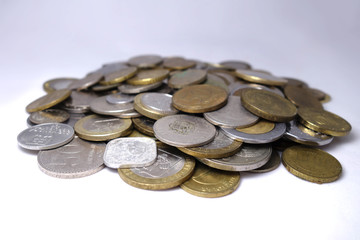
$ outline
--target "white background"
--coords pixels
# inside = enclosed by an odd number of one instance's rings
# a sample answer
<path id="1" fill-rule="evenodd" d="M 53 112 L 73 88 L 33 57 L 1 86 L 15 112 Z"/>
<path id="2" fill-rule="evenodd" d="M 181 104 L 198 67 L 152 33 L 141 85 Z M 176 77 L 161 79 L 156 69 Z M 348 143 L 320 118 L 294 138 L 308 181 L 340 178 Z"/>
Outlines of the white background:
<path id="1" fill-rule="evenodd" d="M 1 86 L 0 103 L 1 117 L 0 218 L 1 224 L 0 239 L 228 239 L 359 239 L 360 193 L 359 107 L 360 1 L 287 1 L 283 0 L 255 1 L 154 1 L 22 1 L 0 0 L 0 72 Z M 332 96 L 332 101 L 325 105 L 326 109 L 346 118 L 354 126 L 350 136 L 336 139 L 330 146 L 323 148 L 341 162 L 343 169 L 342 177 L 334 183 L 318 185 L 300 179 L 288 173 L 282 165 L 275 171 L 261 175 L 243 174 L 239 188 L 231 195 L 215 199 L 206 199 L 193 196 L 179 189 L 164 191 L 146 191 L 132 187 L 123 182 L 116 172 L 107 169 L 86 178 L 67 180 L 57 179 L 43 174 L 37 167 L 36 153 L 20 149 L 17 145 L 16 135 L 27 127 L 25 106 L 43 94 L 42 83 L 51 78 L 65 76 L 80 77 L 108 62 L 127 59 L 133 55 L 153 53 L 165 56 L 177 55 L 214 62 L 235 59 L 248 61 L 256 68 L 271 71 L 274 75 L 294 77 L 304 80 L 312 87 L 321 89 Z"/>

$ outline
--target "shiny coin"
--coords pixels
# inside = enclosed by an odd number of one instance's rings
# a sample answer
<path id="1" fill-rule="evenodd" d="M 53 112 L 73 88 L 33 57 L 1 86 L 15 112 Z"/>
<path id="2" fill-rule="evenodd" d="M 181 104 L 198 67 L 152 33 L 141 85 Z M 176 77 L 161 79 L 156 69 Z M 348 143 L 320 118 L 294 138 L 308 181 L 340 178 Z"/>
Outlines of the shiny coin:
<path id="1" fill-rule="evenodd" d="M 169 70 L 165 69 L 152 69 L 150 70 L 143 70 L 137 73 L 137 75 L 127 80 L 127 83 L 133 85 L 145 85 L 152 84 L 158 82 L 160 82 L 169 76 Z"/>
<path id="2" fill-rule="evenodd" d="M 62 103 L 62 108 L 67 111 L 71 113 L 86 113 L 90 111 L 90 102 L 95 99 L 98 98 L 98 95 L 92 92 L 88 92 L 82 91 L 81 92 L 77 91 L 71 91 L 71 96 Z"/>
<path id="3" fill-rule="evenodd" d="M 60 123 L 64 122 L 68 120 L 70 116 L 70 114 L 63 110 L 57 109 L 47 109 L 40 111 L 31 113 L 29 119 L 29 120 L 35 124 L 50 123 Z"/>
<path id="4" fill-rule="evenodd" d="M 249 172 L 256 173 L 262 173 L 269 172 L 276 169 L 280 164 L 281 162 L 281 160 L 278 152 L 274 151 L 273 150 L 270 158 L 267 163 L 259 168 L 254 169 L 249 171 Z"/>
<path id="5" fill-rule="evenodd" d="M 27 105 L 26 110 L 29 113 L 43 110 L 49 108 L 58 104 L 66 99 L 71 95 L 71 91 L 66 89 L 62 89 L 64 90 L 58 90 L 51 92 L 46 95 L 39 98 Z"/>
<path id="6" fill-rule="evenodd" d="M 76 133 L 80 138 L 91 141 L 104 141 L 109 140 L 120 137 L 130 135 L 132 128 L 132 121 L 129 119 L 122 119 L 114 117 L 110 117 L 95 115 L 90 115 L 81 119 L 77 122 L 74 127 Z"/>
<path id="7" fill-rule="evenodd" d="M 116 94 L 107 95 L 106 97 L 106 101 L 111 104 L 115 104 L 130 103 L 134 101 L 134 95 L 132 95 L 121 93 L 114 93 Z"/>
<path id="8" fill-rule="evenodd" d="M 82 140 L 76 136 L 72 141 L 65 145 L 55 149 L 51 150 L 44 151 L 40 151 L 38 155 L 38 164 L 40 169 L 46 174 L 54 177 L 63 178 L 76 178 L 88 176 L 93 174 L 99 171 L 104 168 L 103 160 L 103 156 L 105 148 L 105 143 L 97 143 L 89 142 Z"/>
<path id="9" fill-rule="evenodd" d="M 116 116 L 122 113 L 129 112 L 134 110 L 134 105 L 132 102 L 116 104 L 112 104 L 107 102 L 107 96 L 103 96 L 95 99 L 90 102 L 90 107 L 91 111 L 98 114 Z"/>
<path id="10" fill-rule="evenodd" d="M 309 147 L 301 146 L 293 146 L 285 150 L 282 155 L 283 164 L 289 172 L 298 177 L 311 182 L 320 183 L 325 183 L 332 182 L 338 179 L 342 171 L 342 167 L 338 160 L 331 155 L 319 149 Z"/>
<path id="11" fill-rule="evenodd" d="M 147 135 L 150 136 L 154 136 L 153 126 L 155 122 L 155 120 L 145 117 L 138 117 L 140 118 L 136 118 L 132 119 L 133 123 L 135 128 L 142 133 Z"/>
<path id="12" fill-rule="evenodd" d="M 299 114 L 301 124 L 302 124 L 311 129 L 318 132 L 329 135 L 334 136 L 344 136 L 348 134 L 351 130 L 351 126 L 346 120 L 335 114 L 324 110 L 307 108 L 299 108 L 298 114 Z"/>
<path id="13" fill-rule="evenodd" d="M 162 190 L 172 188 L 178 186 L 185 181 L 190 178 L 192 174 L 195 167 L 195 160 L 188 156 L 169 146 L 159 145 L 157 152 L 157 157 L 155 163 L 147 167 L 136 168 L 126 169 L 118 169 L 118 172 L 121 178 L 128 184 L 138 188 L 153 190 Z"/>
<path id="14" fill-rule="evenodd" d="M 146 108 L 150 110 L 154 111 L 160 115 L 164 116 L 177 114 L 178 110 L 173 107 L 172 104 L 172 95 L 167 94 L 163 93 L 143 93 L 141 96 L 140 100 L 142 105 Z"/>
<path id="15" fill-rule="evenodd" d="M 256 71 L 246 70 L 239 70 L 239 69 L 235 71 L 236 76 L 238 76 L 240 78 L 250 82 L 268 85 L 275 86 L 282 86 L 286 84 L 287 84 L 287 80 L 282 78 L 278 77 L 265 73 Z"/>
<path id="16" fill-rule="evenodd" d="M 86 89 L 96 84 L 102 80 L 103 78 L 103 74 L 101 73 L 95 72 L 87 75 L 83 78 L 78 81 L 72 82 L 74 83 L 70 84 L 69 89 L 75 89 L 79 91 L 82 90 Z"/>
<path id="17" fill-rule="evenodd" d="M 191 60 L 187 60 L 183 58 L 179 57 L 174 57 L 170 58 L 166 58 L 163 63 L 163 66 L 166 68 L 173 70 L 184 70 L 195 66 L 196 64 L 196 62 Z"/>
<path id="18" fill-rule="evenodd" d="M 168 85 L 172 88 L 179 89 L 189 85 L 198 84 L 204 82 L 206 79 L 206 74 L 207 74 L 205 70 L 197 69 L 189 69 L 187 70 L 178 72 L 171 76 L 169 80 Z"/>
<path id="19" fill-rule="evenodd" d="M 128 60 L 128 64 L 139 68 L 153 68 L 160 64 L 163 60 L 161 56 L 155 55 L 139 55 L 141 56 L 136 56 L 131 58 Z"/>
<path id="20" fill-rule="evenodd" d="M 227 92 L 223 89 L 219 87 L 208 85 L 193 85 L 182 88 L 173 95 L 173 106 L 178 109 L 185 112 L 192 113 L 202 113 L 216 110 L 220 108 L 226 104 L 227 100 Z"/>
<path id="21" fill-rule="evenodd" d="M 198 147 L 193 147 L 183 148 L 179 147 L 178 149 L 188 154 L 189 155 L 200 158 L 221 158 L 231 156 L 235 154 L 240 148 L 243 142 L 239 141 L 235 141 L 231 139 L 225 135 L 220 131 L 217 131 L 216 135 L 213 141 L 205 145 Z"/>
<path id="22" fill-rule="evenodd" d="M 119 138 L 111 140 L 107 143 L 106 148 L 104 155 L 104 164 L 108 167 L 118 169 L 116 168 L 120 168 L 143 167 L 148 166 L 155 162 L 157 154 L 157 149 L 155 141 L 149 138 L 135 138 L 127 137 L 125 138 Z"/>
<path id="23" fill-rule="evenodd" d="M 135 94 L 148 91 L 155 89 L 156 89 L 162 86 L 164 84 L 161 82 L 156 82 L 156 83 L 145 85 L 132 85 L 124 83 L 119 86 L 118 88 L 122 93 L 127 94 Z"/>
<path id="24" fill-rule="evenodd" d="M 227 104 L 223 107 L 215 111 L 204 113 L 204 118 L 213 124 L 218 126 L 230 128 L 243 127 L 252 125 L 258 121 L 259 117 L 258 117 L 247 110 L 241 105 L 241 101 L 240 97 L 234 96 L 230 96 L 228 99 Z"/>
<path id="25" fill-rule="evenodd" d="M 55 78 L 57 79 L 53 79 L 46 81 L 43 85 L 43 89 L 48 93 L 55 91 L 55 90 L 70 89 L 69 86 L 73 83 L 79 80 L 80 79 L 74 78 Z"/>
<path id="26" fill-rule="evenodd" d="M 207 165 L 214 168 L 222 170 L 231 171 L 247 171 L 261 167 L 267 163 L 271 156 L 272 150 L 271 146 L 267 145 L 259 145 L 253 146 L 255 145 L 244 144 L 239 151 L 232 156 L 224 158 L 217 159 L 203 158 L 198 158 L 198 160 Z"/>
<path id="27" fill-rule="evenodd" d="M 298 107 L 306 107 L 319 109 L 323 109 L 322 103 L 318 100 L 316 96 L 307 88 L 292 86 L 293 85 L 289 85 L 284 88 L 284 92 L 286 96 L 292 103 Z"/>
<path id="28" fill-rule="evenodd" d="M 37 125 L 36 124 L 30 121 L 30 117 L 28 117 L 27 120 L 27 126 L 30 127 Z"/>
<path id="29" fill-rule="evenodd" d="M 214 139 L 216 132 L 216 128 L 205 120 L 201 118 L 193 116 L 188 115 L 178 114 L 164 117 L 156 121 L 153 127 L 156 138 L 165 143 L 172 146 L 179 147 L 194 147 L 204 145 L 210 142 Z"/>
<path id="30" fill-rule="evenodd" d="M 232 67 L 223 65 L 216 63 L 212 63 L 208 62 L 207 64 L 208 66 L 208 70 L 223 70 L 230 71 L 234 71 L 237 70 Z"/>
<path id="31" fill-rule="evenodd" d="M 136 67 L 124 67 L 114 72 L 104 76 L 106 77 L 101 81 L 99 83 L 103 85 L 110 85 L 120 83 L 134 76 L 137 72 L 138 71 Z"/>
<path id="32" fill-rule="evenodd" d="M 260 119 L 257 123 L 251 126 L 242 128 L 243 127 L 240 127 L 236 128 L 237 131 L 249 134 L 263 134 L 267 133 L 271 131 L 275 128 L 275 123 L 262 119 Z"/>
<path id="33" fill-rule="evenodd" d="M 292 120 L 297 114 L 297 110 L 295 106 L 290 102 L 284 98 L 274 93 L 268 91 L 253 89 L 248 88 L 243 90 L 241 94 L 242 105 L 248 110 L 254 114 L 265 119 L 276 122 L 284 122 Z"/>
<path id="34" fill-rule="evenodd" d="M 227 195 L 235 191 L 238 187 L 240 183 L 240 174 L 237 172 L 232 172 L 224 171 L 212 168 L 200 163 L 197 163 L 193 174 L 191 178 L 183 183 L 181 187 L 183 190 L 195 196 L 211 198 L 220 197 Z"/>
<path id="35" fill-rule="evenodd" d="M 74 129 L 70 126 L 65 124 L 59 123 L 46 123 L 42 124 L 39 124 L 24 130 L 17 137 L 18 144 L 23 148 L 31 150 L 45 150 L 55 148 L 64 145 L 72 140 L 74 136 Z"/>
<path id="36" fill-rule="evenodd" d="M 241 61 L 224 61 L 219 63 L 221 64 L 219 65 L 227 66 L 225 67 L 230 67 L 234 69 L 245 70 L 251 69 L 251 65 L 248 63 Z"/>

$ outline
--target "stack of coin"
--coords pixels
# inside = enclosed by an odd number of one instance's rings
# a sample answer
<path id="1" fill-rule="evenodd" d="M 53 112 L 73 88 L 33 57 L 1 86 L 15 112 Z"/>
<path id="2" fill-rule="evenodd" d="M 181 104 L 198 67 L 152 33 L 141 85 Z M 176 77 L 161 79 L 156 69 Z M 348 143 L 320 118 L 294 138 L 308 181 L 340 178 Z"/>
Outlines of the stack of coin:
<path id="1" fill-rule="evenodd" d="M 334 138 L 347 135 L 351 130 L 351 125 L 341 117 L 324 109 L 323 104 L 330 100 L 330 96 L 320 90 L 311 88 L 304 82 L 298 79 L 276 76 L 267 71 L 252 69 L 251 65 L 242 61 L 223 61 L 218 64 L 178 57 L 162 57 L 158 55 L 143 55 L 133 57 L 125 61 L 109 63 L 87 74 L 81 79 L 64 77 L 48 80 L 42 85 L 47 94 L 27 105 L 26 110 L 30 115 L 27 121 L 29 128 L 18 134 L 18 142 L 21 147 L 39 152 L 38 163 L 41 170 L 48 175 L 61 178 L 73 178 L 91 175 L 106 167 L 117 169 L 121 179 L 132 186 L 143 189 L 160 190 L 178 187 L 193 195 L 204 197 L 220 197 L 232 193 L 239 185 L 241 172 L 263 173 L 276 169 L 281 161 L 279 151 L 282 152 L 282 162 L 288 171 L 297 177 L 316 183 L 332 182 L 339 178 L 342 170 L 341 164 L 331 155 L 314 147 L 330 144 Z"/>

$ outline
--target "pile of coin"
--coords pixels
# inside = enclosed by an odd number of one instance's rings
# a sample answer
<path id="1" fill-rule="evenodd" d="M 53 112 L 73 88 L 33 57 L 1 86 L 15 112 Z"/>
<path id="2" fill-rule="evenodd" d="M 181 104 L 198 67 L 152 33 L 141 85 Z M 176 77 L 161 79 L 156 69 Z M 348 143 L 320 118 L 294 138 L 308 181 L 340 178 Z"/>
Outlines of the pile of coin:
<path id="1" fill-rule="evenodd" d="M 91 175 L 106 167 L 117 169 L 120 176 L 125 182 L 137 188 L 159 190 L 178 187 L 193 195 L 204 197 L 220 197 L 232 193 L 239 185 L 241 172 L 263 173 L 276 169 L 282 161 L 288 171 L 299 178 L 317 183 L 329 183 L 339 178 L 342 168 L 338 160 L 329 154 L 314 147 L 330 144 L 334 137 L 346 136 L 351 130 L 351 125 L 341 117 L 324 109 L 323 104 L 330 100 L 330 96 L 320 90 L 311 88 L 305 82 L 293 78 L 279 77 L 263 70 L 253 69 L 250 64 L 240 61 L 224 61 L 217 64 L 177 57 L 163 57 L 156 55 L 142 55 L 131 58 L 127 61 L 106 64 L 82 78 L 59 78 L 46 81 L 43 85 L 46 94 L 27 105 L 26 110 L 30 115 L 27 121 L 30 126 L 18 135 L 18 143 L 22 148 L 38 151 L 38 167 L 48 175 L 61 178 L 75 178 Z"/>

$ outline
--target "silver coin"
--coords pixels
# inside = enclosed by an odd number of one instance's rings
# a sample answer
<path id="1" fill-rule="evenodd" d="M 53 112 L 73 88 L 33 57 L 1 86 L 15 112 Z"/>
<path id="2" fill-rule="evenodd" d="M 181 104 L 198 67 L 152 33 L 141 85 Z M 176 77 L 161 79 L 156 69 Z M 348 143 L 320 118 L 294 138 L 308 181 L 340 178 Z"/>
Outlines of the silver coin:
<path id="1" fill-rule="evenodd" d="M 39 124 L 24 130 L 17 137 L 18 144 L 22 147 L 26 149 L 33 150 L 45 150 L 55 148 L 64 145 L 72 140 L 74 136 L 74 129 L 70 126 L 65 124 L 59 123 L 45 123 L 43 124 Z"/>
<path id="2" fill-rule="evenodd" d="M 120 168 L 143 167 L 148 166 L 154 163 L 156 159 L 157 153 L 157 149 L 156 144 L 154 140 L 146 137 L 129 137 L 125 138 L 118 138 L 112 140 L 107 143 L 104 155 L 104 162 L 107 167 L 118 169 L 116 168 Z"/>
<path id="3" fill-rule="evenodd" d="M 61 105 L 64 110 L 66 110 L 71 113 L 85 113 L 90 111 L 90 102 L 98 97 L 98 95 L 92 92 L 84 92 L 72 91 L 71 96 L 66 100 Z"/>
<path id="4" fill-rule="evenodd" d="M 135 110 L 131 110 L 133 111 L 125 112 L 121 113 L 113 115 L 113 116 L 121 118 L 135 118 L 142 117 L 142 115 Z"/>
<path id="5" fill-rule="evenodd" d="M 69 113 L 63 110 L 57 109 L 45 109 L 45 110 L 34 112 L 30 114 L 29 120 L 35 124 L 50 123 L 54 123 L 58 122 L 59 123 L 67 121 L 69 119 L 70 115 Z"/>
<path id="6" fill-rule="evenodd" d="M 57 79 L 52 79 L 45 82 L 43 86 L 45 90 L 49 89 L 56 90 L 66 89 L 70 89 L 69 86 L 75 82 L 79 81 L 79 79 L 75 78 L 55 78 Z"/>
<path id="7" fill-rule="evenodd" d="M 118 88 L 122 93 L 129 94 L 135 94 L 144 92 L 155 89 L 161 86 L 162 86 L 162 82 L 156 82 L 156 83 L 145 85 L 132 85 L 124 83 L 119 86 Z"/>
<path id="8" fill-rule="evenodd" d="M 103 92 L 115 89 L 120 85 L 118 84 L 106 85 L 102 85 L 98 84 L 91 87 L 91 89 L 92 91 L 97 92 Z"/>
<path id="9" fill-rule="evenodd" d="M 259 117 L 253 114 L 246 109 L 242 106 L 240 97 L 236 96 L 229 96 L 228 99 L 227 104 L 223 107 L 215 111 L 204 113 L 204 118 L 213 124 L 219 126 L 229 128 L 244 127 L 252 125 L 258 121 Z"/>
<path id="10" fill-rule="evenodd" d="M 82 118 L 86 116 L 85 114 L 81 113 L 70 113 L 70 117 L 67 121 L 66 123 L 65 121 L 66 124 L 72 127 L 74 127 L 75 123 Z"/>
<path id="11" fill-rule="evenodd" d="M 204 145 L 212 141 L 216 134 L 216 128 L 211 124 L 202 118 L 194 116 L 188 115 L 179 114 L 177 115 L 172 115 L 164 117 L 156 121 L 153 127 L 154 131 L 155 137 L 161 141 L 169 145 L 177 147 L 194 147 Z"/>
<path id="12" fill-rule="evenodd" d="M 38 164 L 40 169 L 46 174 L 54 177 L 63 178 L 76 178 L 88 176 L 97 172 L 104 168 L 103 159 L 106 143 L 100 143 L 90 142 L 82 140 L 76 136 L 71 142 L 61 147 L 52 150 L 42 151 L 38 152 Z"/>
<path id="13" fill-rule="evenodd" d="M 94 72 L 97 72 L 103 75 L 103 76 L 108 75 L 109 75 L 116 72 L 120 70 L 128 67 L 125 62 L 111 62 L 113 63 L 108 63 L 103 65 L 100 69 L 99 69 Z"/>
<path id="14" fill-rule="evenodd" d="M 225 80 L 226 85 L 229 85 L 234 83 L 238 81 L 234 76 L 229 73 L 225 71 L 218 71 L 214 70 L 216 71 L 211 71 L 210 73 L 220 77 Z"/>
<path id="15" fill-rule="evenodd" d="M 94 72 L 92 73 L 91 73 L 86 76 L 78 81 L 76 81 L 71 84 L 70 83 L 69 89 L 83 90 L 88 88 L 94 85 L 99 82 L 103 79 L 103 74 L 98 72 Z"/>
<path id="16" fill-rule="evenodd" d="M 160 64 L 163 60 L 161 56 L 155 55 L 140 55 L 142 56 L 137 56 L 133 57 L 128 60 L 128 64 L 134 66 L 141 68 L 153 68 Z"/>
<path id="17" fill-rule="evenodd" d="M 251 69 L 251 65 L 248 63 L 240 61 L 224 61 L 219 63 L 221 64 L 219 65 L 227 66 L 225 67 L 230 67 L 234 69 L 241 69 L 239 70 L 243 69 L 244 70 Z"/>
<path id="18" fill-rule="evenodd" d="M 131 95 L 122 93 L 114 93 L 116 94 L 107 95 L 106 97 L 106 101 L 109 103 L 113 104 L 130 103 L 134 101 L 135 95 Z"/>
<path id="19" fill-rule="evenodd" d="M 116 104 L 111 104 L 106 101 L 107 96 L 103 96 L 95 99 L 90 102 L 90 108 L 92 112 L 104 115 L 118 116 L 119 114 L 127 112 L 134 111 L 134 107 L 132 102 L 128 103 Z"/>
<path id="20" fill-rule="evenodd" d="M 205 81 L 206 79 L 207 72 L 205 70 L 199 69 L 189 69 L 184 71 L 180 71 L 172 75 L 169 80 L 168 85 L 173 88 L 179 89 L 190 85 L 199 84 Z"/>
<path id="21" fill-rule="evenodd" d="M 267 145 L 254 145 L 244 144 L 238 152 L 232 156 L 224 158 L 216 159 L 202 158 L 198 158 L 199 161 L 211 167 L 216 168 L 221 170 L 232 171 L 247 171 L 261 167 L 267 163 L 271 156 L 272 150 L 271 146 Z"/>
<path id="22" fill-rule="evenodd" d="M 241 96 L 240 95 L 240 93 L 241 89 L 250 88 L 269 91 L 277 94 L 283 97 L 285 97 L 284 96 L 283 92 L 279 89 L 275 87 L 269 87 L 262 85 L 254 83 L 251 83 L 245 84 L 238 82 L 236 82 L 232 84 L 228 87 L 231 89 L 230 94 L 231 95 Z"/>
<path id="23" fill-rule="evenodd" d="M 172 95 L 167 94 L 163 93 L 155 93 L 149 92 L 151 93 L 144 93 L 140 99 L 141 103 L 145 108 L 150 109 L 162 114 L 167 115 L 173 115 L 178 113 L 178 110 L 173 107 L 172 104 Z"/>
<path id="24" fill-rule="evenodd" d="M 198 60 L 190 59 L 188 60 L 196 62 L 195 68 L 197 69 L 201 69 L 206 70 L 208 68 L 208 64 L 204 62 Z"/>
<path id="25" fill-rule="evenodd" d="M 37 125 L 37 124 L 34 123 L 30 121 L 30 115 L 27 119 L 27 126 L 30 127 Z"/>
<path id="26" fill-rule="evenodd" d="M 273 142 L 279 139 L 285 134 L 286 130 L 286 124 L 284 123 L 275 123 L 275 127 L 270 131 L 266 133 L 260 134 L 251 134 L 245 133 L 238 131 L 234 128 L 221 128 L 221 131 L 226 135 L 231 138 L 236 140 L 240 140 L 246 143 L 259 144 L 261 144 Z"/>
<path id="27" fill-rule="evenodd" d="M 299 129 L 298 124 L 295 120 L 293 120 L 287 123 L 287 130 L 284 135 L 285 138 L 305 145 L 314 146 L 323 146 L 328 144 L 331 143 L 334 137 L 327 135 L 315 132 L 309 129 L 308 130 L 308 131 L 313 133 L 313 135 L 308 134 Z"/>

